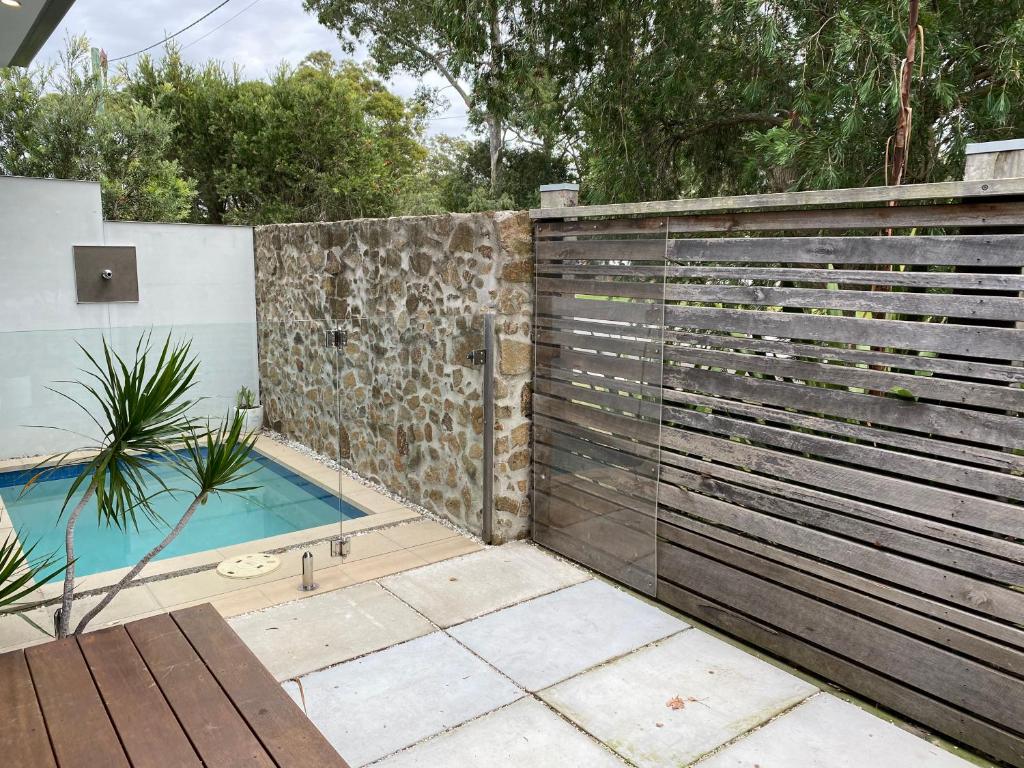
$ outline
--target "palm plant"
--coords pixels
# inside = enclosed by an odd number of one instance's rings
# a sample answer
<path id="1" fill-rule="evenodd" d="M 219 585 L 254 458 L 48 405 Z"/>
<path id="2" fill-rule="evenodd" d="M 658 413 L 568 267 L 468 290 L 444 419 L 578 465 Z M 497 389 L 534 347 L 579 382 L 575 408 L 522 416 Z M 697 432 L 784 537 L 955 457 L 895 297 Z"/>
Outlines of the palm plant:
<path id="1" fill-rule="evenodd" d="M 63 392 L 53 390 L 87 413 L 102 435 L 97 444 L 85 448 L 93 457 L 85 462 L 69 488 L 60 512 L 62 516 L 75 501 L 65 525 L 65 547 L 67 563 L 56 635 L 68 636 L 75 584 L 74 531 L 80 515 L 89 504 L 94 502 L 99 522 L 125 531 L 137 525 L 137 514 L 141 512 L 159 524 L 163 523 L 151 504 L 156 495 L 172 491 L 156 469 L 169 464 L 186 476 L 198 481 L 199 491 L 180 521 L 160 544 L 144 557 L 77 626 L 76 634 L 122 589 L 137 576 L 143 567 L 175 538 L 199 505 L 212 493 L 228 491 L 226 487 L 242 476 L 255 436 L 241 437 L 241 420 L 228 416 L 228 425 L 214 432 L 198 425 L 188 413 L 198 401 L 189 396 L 196 383 L 198 361 L 191 354 L 191 342 L 173 343 L 169 334 L 154 364 L 150 365 L 150 334 L 144 334 L 136 345 L 133 359 L 125 360 L 104 341 L 101 360 L 80 347 L 90 363 L 85 380 L 69 382 L 85 392 L 94 409 Z M 72 451 L 47 459 L 26 486 L 26 491 L 42 476 L 69 461 Z M 206 455 L 199 447 L 206 443 Z M 184 445 L 184 454 L 177 452 Z"/>
<path id="2" fill-rule="evenodd" d="M 38 558 L 32 558 L 36 545 L 32 545 L 26 548 L 20 546 L 16 536 L 12 533 L 8 535 L 0 545 L 0 609 L 11 606 L 36 589 L 38 583 L 46 582 L 64 570 L 64 565 L 57 565 L 58 560 L 54 553 Z"/>
<path id="3" fill-rule="evenodd" d="M 255 433 L 243 434 L 244 416 L 236 411 L 233 416 L 228 416 L 217 430 L 194 430 L 184 438 L 184 452 L 172 454 L 171 459 L 176 469 L 193 483 L 196 489 L 192 499 L 181 517 L 160 543 L 143 556 L 129 572 L 107 592 L 103 599 L 82 618 L 75 630 L 75 634 L 81 634 L 89 622 L 123 589 L 136 578 L 146 565 L 169 545 L 181 532 L 200 506 L 205 504 L 211 494 L 239 494 L 254 490 L 257 486 L 240 486 L 236 484 L 256 470 L 249 470 L 251 451 L 257 437 Z"/>

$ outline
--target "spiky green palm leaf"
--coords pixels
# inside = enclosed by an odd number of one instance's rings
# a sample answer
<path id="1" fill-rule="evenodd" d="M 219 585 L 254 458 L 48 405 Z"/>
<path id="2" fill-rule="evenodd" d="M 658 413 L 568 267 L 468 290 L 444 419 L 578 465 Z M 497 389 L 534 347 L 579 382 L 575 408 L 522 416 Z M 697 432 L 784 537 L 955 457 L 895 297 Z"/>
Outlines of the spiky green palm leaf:
<path id="1" fill-rule="evenodd" d="M 139 510 L 159 523 L 163 522 L 152 506 L 153 497 L 171 490 L 155 469 L 196 429 L 188 413 L 198 401 L 187 396 L 197 382 L 198 361 L 191 353 L 191 341 L 173 342 L 169 333 L 154 364 L 150 365 L 151 335 L 147 333 L 140 337 L 130 361 L 124 359 L 103 339 L 102 356 L 98 358 L 79 345 L 91 365 L 83 381 L 66 382 L 84 390 L 97 415 L 86 404 L 59 390 L 52 390 L 90 415 L 102 434 L 99 444 L 91 447 L 94 456 L 83 464 L 67 492 L 61 510 L 62 515 L 77 495 L 92 486 L 99 521 L 120 528 L 137 525 L 136 515 Z M 26 491 L 55 467 L 66 464 L 69 453 L 47 459 L 25 487 Z"/>
<path id="2" fill-rule="evenodd" d="M 10 606 L 36 589 L 38 584 L 47 582 L 65 570 L 65 564 L 56 565 L 60 560 L 55 553 L 33 558 L 33 554 L 38 543 L 23 549 L 15 535 L 11 532 L 0 544 L 0 609 Z"/>

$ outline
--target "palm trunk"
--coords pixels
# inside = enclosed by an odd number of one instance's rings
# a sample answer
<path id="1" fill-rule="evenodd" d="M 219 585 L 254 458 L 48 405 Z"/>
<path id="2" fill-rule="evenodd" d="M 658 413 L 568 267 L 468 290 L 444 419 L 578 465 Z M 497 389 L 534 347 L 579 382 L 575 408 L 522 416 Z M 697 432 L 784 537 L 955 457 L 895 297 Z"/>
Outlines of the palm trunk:
<path id="1" fill-rule="evenodd" d="M 68 634 L 70 623 L 71 607 L 74 595 L 75 577 L 74 530 L 79 516 L 94 494 L 95 486 L 94 482 L 89 485 L 82 498 L 72 511 L 67 521 L 65 536 L 66 565 L 62 597 L 61 612 L 57 634 L 57 638 L 65 638 Z"/>
<path id="2" fill-rule="evenodd" d="M 101 601 L 86 614 L 79 623 L 75 630 L 76 635 L 82 634 L 87 624 L 109 604 L 117 594 L 133 581 L 148 563 L 163 550 L 178 536 L 189 521 L 198 507 L 207 497 L 207 493 L 202 493 L 196 496 L 176 525 L 165 537 L 162 541 L 147 553 L 127 574 L 108 591 Z"/>

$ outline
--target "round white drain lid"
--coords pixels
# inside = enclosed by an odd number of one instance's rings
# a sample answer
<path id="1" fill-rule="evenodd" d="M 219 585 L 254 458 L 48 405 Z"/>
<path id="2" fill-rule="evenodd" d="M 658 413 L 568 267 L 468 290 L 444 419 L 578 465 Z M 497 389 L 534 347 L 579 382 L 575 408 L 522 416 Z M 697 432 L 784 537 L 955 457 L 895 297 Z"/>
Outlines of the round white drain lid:
<path id="1" fill-rule="evenodd" d="M 221 575 L 229 578 L 244 579 L 257 577 L 272 572 L 280 566 L 280 559 L 275 555 L 263 553 L 247 553 L 221 562 L 217 568 L 217 572 Z"/>

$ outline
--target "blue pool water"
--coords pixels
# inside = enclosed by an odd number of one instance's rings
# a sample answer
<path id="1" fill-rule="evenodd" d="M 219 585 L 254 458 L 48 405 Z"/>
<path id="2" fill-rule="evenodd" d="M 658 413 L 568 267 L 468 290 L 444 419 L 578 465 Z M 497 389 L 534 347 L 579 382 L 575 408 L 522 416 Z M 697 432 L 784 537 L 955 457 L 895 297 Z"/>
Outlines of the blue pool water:
<path id="1" fill-rule="evenodd" d="M 264 456 L 253 452 L 253 473 L 238 485 L 259 487 L 242 495 L 225 494 L 210 497 L 206 504 L 200 507 L 181 533 L 156 559 L 168 558 L 226 546 L 361 517 L 364 513 Z M 54 471 L 22 496 L 22 489 L 32 473 L 23 471 L 0 473 L 0 494 L 22 542 L 40 541 L 36 553 L 63 552 L 64 518 L 57 520 L 61 505 L 77 471 L 77 467 L 69 466 Z M 81 515 L 75 531 L 76 575 L 86 575 L 133 565 L 165 536 L 169 528 L 139 514 L 137 530 L 130 527 L 127 532 L 98 524 L 94 507 L 90 506 Z M 170 487 L 184 488 L 182 492 L 160 494 L 152 506 L 171 527 L 180 517 L 193 497 L 179 474 L 168 467 L 156 469 Z M 152 491 L 160 488 L 154 481 Z"/>

